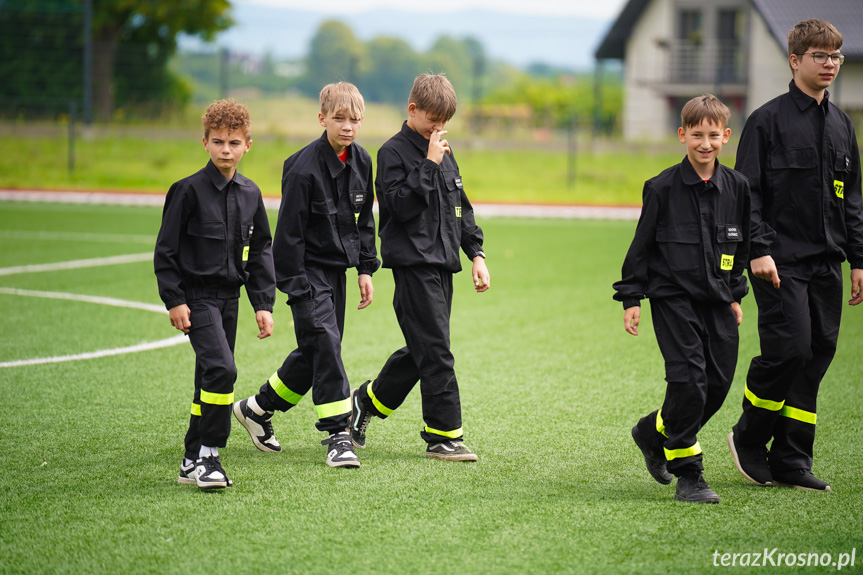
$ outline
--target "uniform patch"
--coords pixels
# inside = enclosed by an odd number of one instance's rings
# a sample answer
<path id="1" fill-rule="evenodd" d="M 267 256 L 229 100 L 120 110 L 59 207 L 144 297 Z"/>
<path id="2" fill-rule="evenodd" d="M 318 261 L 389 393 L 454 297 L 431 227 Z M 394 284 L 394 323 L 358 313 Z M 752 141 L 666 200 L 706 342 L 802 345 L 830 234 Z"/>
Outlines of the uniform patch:
<path id="1" fill-rule="evenodd" d="M 721 259 L 721 270 L 728 271 L 732 270 L 733 266 L 734 259 L 734 255 L 730 255 L 722 254 Z"/>
<path id="2" fill-rule="evenodd" d="M 738 226 L 730 225 L 726 227 L 726 239 L 740 239 L 740 231 Z"/>
<path id="3" fill-rule="evenodd" d="M 462 207 L 460 206 L 456 206 L 455 208 L 455 212 L 456 218 L 461 218 L 462 216 Z"/>
<path id="4" fill-rule="evenodd" d="M 242 256 L 242 261 L 248 261 L 249 257 L 250 246 L 244 246 Z"/>
<path id="5" fill-rule="evenodd" d="M 844 182 L 836 180 L 834 180 L 834 189 L 836 196 L 840 198 L 840 199 L 844 199 Z"/>

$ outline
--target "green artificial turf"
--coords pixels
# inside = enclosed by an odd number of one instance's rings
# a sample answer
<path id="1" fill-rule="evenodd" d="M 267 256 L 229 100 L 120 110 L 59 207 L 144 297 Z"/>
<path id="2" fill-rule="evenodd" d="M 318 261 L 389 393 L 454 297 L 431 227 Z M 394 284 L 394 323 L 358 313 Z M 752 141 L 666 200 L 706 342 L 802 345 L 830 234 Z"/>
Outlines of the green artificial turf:
<path id="1" fill-rule="evenodd" d="M 623 332 L 623 309 L 610 298 L 635 222 L 484 219 L 491 290 L 474 294 L 468 272 L 457 274 L 451 331 L 468 445 L 480 455 L 477 463 L 450 463 L 423 458 L 419 390 L 386 421 L 372 420 L 360 470 L 327 468 L 310 397 L 272 421 L 284 451 L 278 454 L 259 453 L 237 423 L 221 458 L 236 486 L 211 494 L 176 482 L 192 391 L 193 354 L 189 345 L 98 359 L 0 369 L 0 573 L 685 573 L 713 571 L 715 553 L 830 553 L 836 558 L 857 548 L 854 572 L 863 564 L 863 469 L 859 385 L 863 375 L 863 310 L 845 309 L 837 355 L 821 387 L 814 473 L 832 482 L 832 494 L 749 485 L 735 470 L 724 439 L 739 414 L 745 370 L 758 349 L 754 300 L 745 298 L 738 373 L 727 402 L 698 437 L 705 453 L 706 479 L 723 500 L 718 506 L 673 502 L 673 488 L 652 481 L 628 432 L 636 419 L 659 406 L 664 393 L 663 366 L 646 312 L 637 339 Z M 0 268 L 151 251 L 159 223 L 159 209 L 2 203 L 0 207 Z M 130 345 L 174 336 L 165 314 L 0 293 L 0 362 Z M 391 307 L 392 275 L 385 269 L 375 275 L 375 303 L 358 312 L 359 295 L 351 273 L 343 360 L 354 385 L 373 378 L 390 353 L 404 344 Z M 0 275 L 0 287 L 85 294 L 159 304 L 152 264 L 148 261 L 102 267 Z M 243 298 L 237 342 L 237 399 L 253 395 L 295 344 L 283 295 L 278 296 L 275 336 L 259 342 L 251 308 Z M 767 572 L 804 571 L 779 565 Z M 734 573 L 763 572 L 763 568 L 737 568 Z"/>

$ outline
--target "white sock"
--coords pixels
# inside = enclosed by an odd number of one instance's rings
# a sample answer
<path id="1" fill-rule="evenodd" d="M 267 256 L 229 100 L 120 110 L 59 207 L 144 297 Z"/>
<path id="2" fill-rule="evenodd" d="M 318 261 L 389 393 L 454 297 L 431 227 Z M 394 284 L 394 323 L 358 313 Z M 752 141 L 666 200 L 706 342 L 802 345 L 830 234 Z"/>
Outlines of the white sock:
<path id="1" fill-rule="evenodd" d="M 268 416 L 266 415 L 272 416 L 274 412 L 268 412 L 261 408 L 257 402 L 254 395 L 248 399 L 247 406 L 255 413 L 260 416 Z"/>
<path id="2" fill-rule="evenodd" d="M 218 456 L 218 452 L 217 448 L 200 445 L 199 456 L 201 458 L 211 456 Z"/>
<path id="3" fill-rule="evenodd" d="M 194 463 L 192 460 L 185 458 L 184 458 L 183 462 L 183 466 L 186 467 L 191 464 Z"/>

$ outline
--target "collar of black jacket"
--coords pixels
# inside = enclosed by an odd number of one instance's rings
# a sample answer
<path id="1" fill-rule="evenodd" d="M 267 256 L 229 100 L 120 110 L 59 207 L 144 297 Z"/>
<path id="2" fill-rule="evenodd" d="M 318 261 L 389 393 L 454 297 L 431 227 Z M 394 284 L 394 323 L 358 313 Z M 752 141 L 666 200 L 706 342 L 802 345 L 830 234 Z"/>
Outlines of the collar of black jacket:
<path id="1" fill-rule="evenodd" d="M 811 105 L 818 105 L 817 101 L 812 97 L 806 94 L 795 84 L 793 79 L 789 84 L 789 92 L 793 101 L 797 104 L 798 108 L 802 111 Z M 824 97 L 821 104 L 824 108 L 825 113 L 829 113 L 829 91 L 825 91 Z"/>

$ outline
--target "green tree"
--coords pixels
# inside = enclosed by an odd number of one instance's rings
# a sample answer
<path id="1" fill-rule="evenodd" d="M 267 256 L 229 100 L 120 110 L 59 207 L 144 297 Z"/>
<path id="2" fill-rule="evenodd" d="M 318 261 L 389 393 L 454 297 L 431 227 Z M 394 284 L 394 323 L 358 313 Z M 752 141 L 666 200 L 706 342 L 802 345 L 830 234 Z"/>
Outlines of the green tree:
<path id="1" fill-rule="evenodd" d="M 145 70 L 156 80 L 161 93 L 175 81 L 167 76 L 167 59 L 176 49 L 176 37 L 180 32 L 198 36 L 205 40 L 212 40 L 217 32 L 227 29 L 233 24 L 229 14 L 230 4 L 228 0 L 93 0 L 93 63 L 92 76 L 94 112 L 97 119 L 107 121 L 112 118 L 115 101 L 115 74 L 121 45 L 125 43 L 139 47 L 131 50 L 133 56 L 123 63 L 130 65 L 139 65 L 138 72 Z M 151 85 L 146 79 L 147 73 L 140 73 L 144 81 L 137 85 Z M 134 92 L 135 82 L 130 82 L 130 92 Z"/>
<path id="2" fill-rule="evenodd" d="M 303 92 L 310 96 L 316 96 L 324 85 L 338 81 L 345 81 L 356 83 L 361 74 L 365 47 L 355 37 L 350 27 L 338 20 L 327 20 L 320 25 L 310 44 L 309 52 L 306 58 L 306 70 L 300 85 Z"/>
<path id="3" fill-rule="evenodd" d="M 368 64 L 358 84 L 365 98 L 370 101 L 400 104 L 405 104 L 413 80 L 422 70 L 421 58 L 411 47 L 407 42 L 401 39 L 385 37 L 376 37 L 367 44 L 366 52 L 368 56 Z"/>

